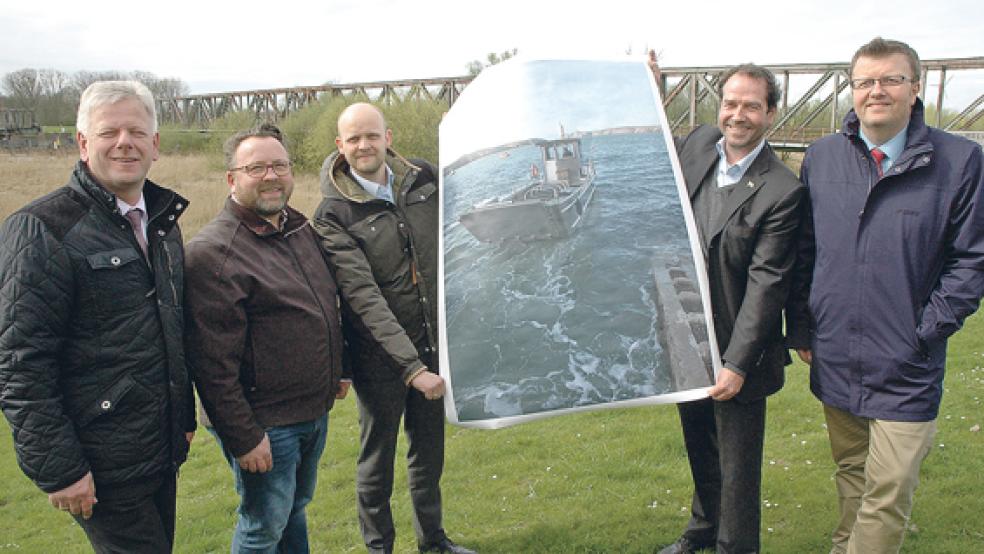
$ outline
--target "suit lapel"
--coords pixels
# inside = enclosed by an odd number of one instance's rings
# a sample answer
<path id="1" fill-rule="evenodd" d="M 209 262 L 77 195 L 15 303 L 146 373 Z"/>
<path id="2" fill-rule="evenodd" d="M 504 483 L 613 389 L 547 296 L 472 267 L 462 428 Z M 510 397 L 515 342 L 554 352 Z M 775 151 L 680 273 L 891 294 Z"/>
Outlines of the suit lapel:
<path id="1" fill-rule="evenodd" d="M 766 144 L 746 171 L 741 180 L 735 186 L 728 197 L 722 210 L 720 219 L 716 222 L 711 236 L 712 240 L 720 233 L 736 211 L 765 185 L 768 172 L 770 168 L 773 155 L 770 147 Z"/>
<path id="2" fill-rule="evenodd" d="M 711 142 L 702 154 L 695 157 L 697 162 L 682 168 L 686 185 L 688 189 L 689 199 L 693 200 L 703 181 L 708 172 L 715 168 L 719 158 L 714 142 Z"/>

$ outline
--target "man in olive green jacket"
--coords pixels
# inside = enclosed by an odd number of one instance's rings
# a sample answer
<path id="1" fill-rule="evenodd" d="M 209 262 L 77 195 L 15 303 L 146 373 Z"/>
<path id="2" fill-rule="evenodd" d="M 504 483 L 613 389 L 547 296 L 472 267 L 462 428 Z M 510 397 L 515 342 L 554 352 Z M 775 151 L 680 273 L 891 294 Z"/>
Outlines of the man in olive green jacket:
<path id="1" fill-rule="evenodd" d="M 380 111 L 370 104 L 356 103 L 342 111 L 338 123 L 337 151 L 325 160 L 321 173 L 323 199 L 314 219 L 342 295 L 346 358 L 350 364 L 360 412 L 361 446 L 357 477 L 357 497 L 361 530 L 369 552 L 392 553 L 395 533 L 389 502 L 392 491 L 394 461 L 400 420 L 405 415 L 404 425 L 409 440 L 408 469 L 416 535 L 421 552 L 448 552 L 466 554 L 473 552 L 451 542 L 443 530 L 440 485 L 444 454 L 444 381 L 437 372 L 438 197 L 435 170 L 424 160 L 408 161 L 391 150 L 392 136 Z"/>

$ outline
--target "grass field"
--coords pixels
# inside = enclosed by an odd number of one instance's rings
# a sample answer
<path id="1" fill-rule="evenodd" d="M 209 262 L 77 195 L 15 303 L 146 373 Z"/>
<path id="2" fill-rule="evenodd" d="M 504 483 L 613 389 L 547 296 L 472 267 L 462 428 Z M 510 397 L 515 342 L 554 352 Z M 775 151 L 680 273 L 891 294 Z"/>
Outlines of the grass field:
<path id="1" fill-rule="evenodd" d="M 452 538 L 485 553 L 647 553 L 676 538 L 687 521 L 691 484 L 676 410 L 670 405 L 566 416 L 491 432 L 448 427 L 444 489 L 445 525 Z M 975 315 L 950 342 L 947 379 L 936 444 L 924 467 L 904 553 L 984 553 L 984 437 L 980 431 L 984 393 L 984 318 Z M 763 482 L 763 551 L 771 553 L 825 553 L 829 548 L 828 535 L 836 520 L 833 473 L 820 406 L 807 389 L 807 368 L 798 362 L 787 370 L 787 386 L 769 401 Z M 307 513 L 314 553 L 363 552 L 354 503 L 354 474 L 358 443 L 357 416 L 352 398 L 339 402 L 331 413 L 328 444 L 322 459 L 318 492 Z M 200 431 L 179 479 L 177 553 L 228 552 L 237 501 L 229 471 L 210 435 Z M 67 554 L 89 551 L 83 534 L 68 516 L 48 506 L 45 496 L 18 470 L 6 422 L 0 428 L 0 551 Z M 181 221 L 187 238 L 216 213 L 226 193 L 221 168 L 204 157 L 171 157 L 157 162 L 150 177 L 187 195 L 192 205 Z M 63 184 L 75 160 L 74 156 L 0 156 L 0 219 L 30 199 Z M 394 500 L 399 552 L 416 552 L 403 469 L 398 470 Z M 315 176 L 299 175 L 293 205 L 309 214 L 319 199 Z"/>

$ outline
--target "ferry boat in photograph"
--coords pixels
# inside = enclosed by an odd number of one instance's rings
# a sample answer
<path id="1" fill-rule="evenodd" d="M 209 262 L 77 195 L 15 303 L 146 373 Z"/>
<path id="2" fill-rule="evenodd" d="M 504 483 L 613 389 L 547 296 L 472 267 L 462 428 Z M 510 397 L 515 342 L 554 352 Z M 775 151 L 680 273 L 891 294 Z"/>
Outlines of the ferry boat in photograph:
<path id="1" fill-rule="evenodd" d="M 483 242 L 497 243 L 507 240 L 530 241 L 570 237 L 580 223 L 595 191 L 595 171 L 592 161 L 582 162 L 581 142 L 579 138 L 564 138 L 539 142 L 543 171 L 535 164 L 531 165 L 530 182 L 509 194 L 484 200 L 459 216 L 459 221 L 474 237 Z"/>

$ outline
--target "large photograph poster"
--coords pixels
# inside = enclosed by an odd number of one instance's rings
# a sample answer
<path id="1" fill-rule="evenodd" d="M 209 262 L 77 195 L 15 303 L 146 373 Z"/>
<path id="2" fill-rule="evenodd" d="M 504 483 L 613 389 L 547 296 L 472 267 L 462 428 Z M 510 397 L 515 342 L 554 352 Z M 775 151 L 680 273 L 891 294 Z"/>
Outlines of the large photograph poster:
<path id="1" fill-rule="evenodd" d="M 706 280 L 689 204 L 654 79 L 643 61 L 512 60 L 486 69 L 471 83 L 443 120 L 440 129 L 442 211 L 441 370 L 449 385 L 445 403 L 451 423 L 493 429 L 536 418 L 584 410 L 689 400 L 704 397 L 719 363 L 708 315 Z"/>

